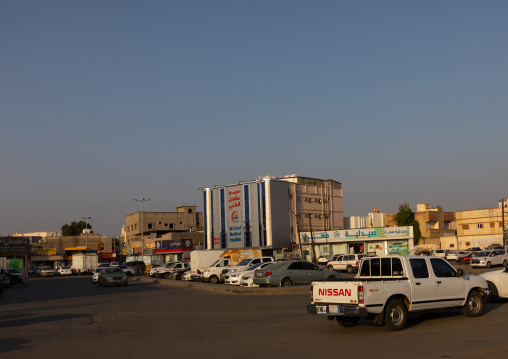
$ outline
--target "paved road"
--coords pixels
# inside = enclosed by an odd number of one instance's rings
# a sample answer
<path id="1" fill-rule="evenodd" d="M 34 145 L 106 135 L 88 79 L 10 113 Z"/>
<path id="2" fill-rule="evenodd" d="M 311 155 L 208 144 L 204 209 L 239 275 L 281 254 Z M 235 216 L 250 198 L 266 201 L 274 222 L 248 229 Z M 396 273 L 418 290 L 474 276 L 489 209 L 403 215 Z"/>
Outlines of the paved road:
<path id="1" fill-rule="evenodd" d="M 508 320 L 508 303 L 488 304 L 486 314 L 478 318 L 467 318 L 458 310 L 437 313 L 431 316 L 414 315 L 409 318 L 407 328 L 399 332 L 390 332 L 384 327 L 373 326 L 369 321 L 361 321 L 357 327 L 348 329 L 339 327 L 336 322 L 307 314 L 305 308 L 309 300 L 309 294 L 271 295 L 248 295 L 226 294 L 133 280 L 128 287 L 102 288 L 91 284 L 91 277 L 33 279 L 27 289 L 19 287 L 6 290 L 4 298 L 0 298 L 0 358 L 173 358 L 305 358 L 349 357 L 382 358 L 483 358 L 504 357 L 508 349 L 508 343 L 505 338 Z"/>

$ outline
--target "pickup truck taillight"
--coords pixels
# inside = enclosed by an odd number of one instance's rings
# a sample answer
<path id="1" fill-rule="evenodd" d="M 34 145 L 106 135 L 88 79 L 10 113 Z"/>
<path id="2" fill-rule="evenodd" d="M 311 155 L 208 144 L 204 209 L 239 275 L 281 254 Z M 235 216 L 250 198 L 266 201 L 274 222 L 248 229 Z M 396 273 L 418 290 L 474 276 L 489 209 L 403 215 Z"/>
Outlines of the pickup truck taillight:
<path id="1" fill-rule="evenodd" d="M 358 286 L 358 302 L 359 304 L 363 304 L 364 302 L 364 287 L 362 286 Z"/>
<path id="2" fill-rule="evenodd" d="M 315 302 L 313 300 L 313 287 L 311 284 L 311 293 L 310 291 L 311 295 L 311 299 L 310 297 L 311 303 Z"/>
<path id="3" fill-rule="evenodd" d="M 197 274 L 201 274 L 201 272 L 198 268 L 197 270 Z"/>

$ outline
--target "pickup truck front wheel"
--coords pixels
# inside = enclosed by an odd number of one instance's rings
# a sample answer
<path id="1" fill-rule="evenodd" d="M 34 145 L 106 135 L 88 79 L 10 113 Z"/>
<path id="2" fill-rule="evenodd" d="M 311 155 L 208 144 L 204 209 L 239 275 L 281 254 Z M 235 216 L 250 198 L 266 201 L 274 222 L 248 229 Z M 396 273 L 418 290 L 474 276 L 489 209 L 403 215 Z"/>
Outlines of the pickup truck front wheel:
<path id="1" fill-rule="evenodd" d="M 336 319 L 339 325 L 342 327 L 348 328 L 356 326 L 358 323 L 360 318 L 354 317 L 343 317 L 337 316 Z"/>
<path id="2" fill-rule="evenodd" d="M 483 311 L 484 304 L 482 296 L 475 290 L 472 290 L 469 294 L 466 303 L 463 308 L 463 314 L 469 317 L 476 317 L 481 315 Z"/>
<path id="3" fill-rule="evenodd" d="M 353 273 L 353 267 L 350 265 L 348 265 L 347 268 L 347 272 L 349 273 Z"/>
<path id="4" fill-rule="evenodd" d="M 404 303 L 397 299 L 392 299 L 386 307 L 385 312 L 385 322 L 388 328 L 393 331 L 397 331 L 404 328 L 407 320 L 407 309 Z"/>

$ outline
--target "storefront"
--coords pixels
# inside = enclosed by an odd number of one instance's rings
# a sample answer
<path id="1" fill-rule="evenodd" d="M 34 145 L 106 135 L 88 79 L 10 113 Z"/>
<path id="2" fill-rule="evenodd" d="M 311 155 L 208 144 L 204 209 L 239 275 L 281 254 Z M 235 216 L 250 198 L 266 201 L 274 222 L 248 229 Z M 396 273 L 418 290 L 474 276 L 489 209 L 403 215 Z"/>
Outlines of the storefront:
<path id="1" fill-rule="evenodd" d="M 53 268 L 66 264 L 66 260 L 65 260 L 64 256 L 56 254 L 56 248 L 34 248 L 32 252 L 31 263 L 32 261 L 32 267 L 49 266 Z"/>
<path id="2" fill-rule="evenodd" d="M 300 233 L 300 238 L 303 246 L 312 256 L 312 245 L 317 256 L 324 255 L 332 256 L 336 254 L 365 254 L 373 256 L 401 254 L 399 255 L 407 255 L 413 252 L 413 226 L 406 227 L 395 227 L 373 228 L 345 230 L 311 232 L 304 232 Z"/>
<path id="3" fill-rule="evenodd" d="M 2 258 L 2 262 L 0 265 L 2 267 L 17 269 L 21 271 L 23 268 L 27 268 L 29 265 L 28 261 L 30 252 L 30 241 L 28 237 L 0 237 L 0 258 Z"/>
<path id="4" fill-rule="evenodd" d="M 190 261 L 190 253 L 193 249 L 193 239 L 173 239 L 171 240 L 163 240 L 155 242 L 155 257 L 159 257 L 161 262 L 160 264 L 170 261 Z"/>

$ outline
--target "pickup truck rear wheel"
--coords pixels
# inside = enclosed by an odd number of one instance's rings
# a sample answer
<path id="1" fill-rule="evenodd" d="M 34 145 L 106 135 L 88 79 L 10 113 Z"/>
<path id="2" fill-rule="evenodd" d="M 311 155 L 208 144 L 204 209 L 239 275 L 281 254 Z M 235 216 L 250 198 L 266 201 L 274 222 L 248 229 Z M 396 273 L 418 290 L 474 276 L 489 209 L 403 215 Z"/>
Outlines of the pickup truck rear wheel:
<path id="1" fill-rule="evenodd" d="M 463 314 L 469 317 L 476 317 L 481 315 L 483 311 L 484 304 L 482 296 L 475 290 L 472 290 L 469 294 L 466 303 L 463 308 Z"/>
<path id="2" fill-rule="evenodd" d="M 486 264 L 487 268 L 491 268 L 491 263 L 490 262 L 486 262 L 488 263 Z"/>
<path id="3" fill-rule="evenodd" d="M 347 268 L 347 272 L 349 273 L 353 273 L 353 267 L 350 265 L 348 265 Z"/>
<path id="4" fill-rule="evenodd" d="M 407 308 L 404 303 L 397 299 L 392 299 L 386 307 L 385 312 L 385 322 L 388 328 L 393 331 L 397 331 L 404 328 L 407 320 Z"/>
<path id="5" fill-rule="evenodd" d="M 339 325 L 343 327 L 348 328 L 356 326 L 358 323 L 360 318 L 354 317 L 343 317 L 337 316 L 336 319 Z"/>

